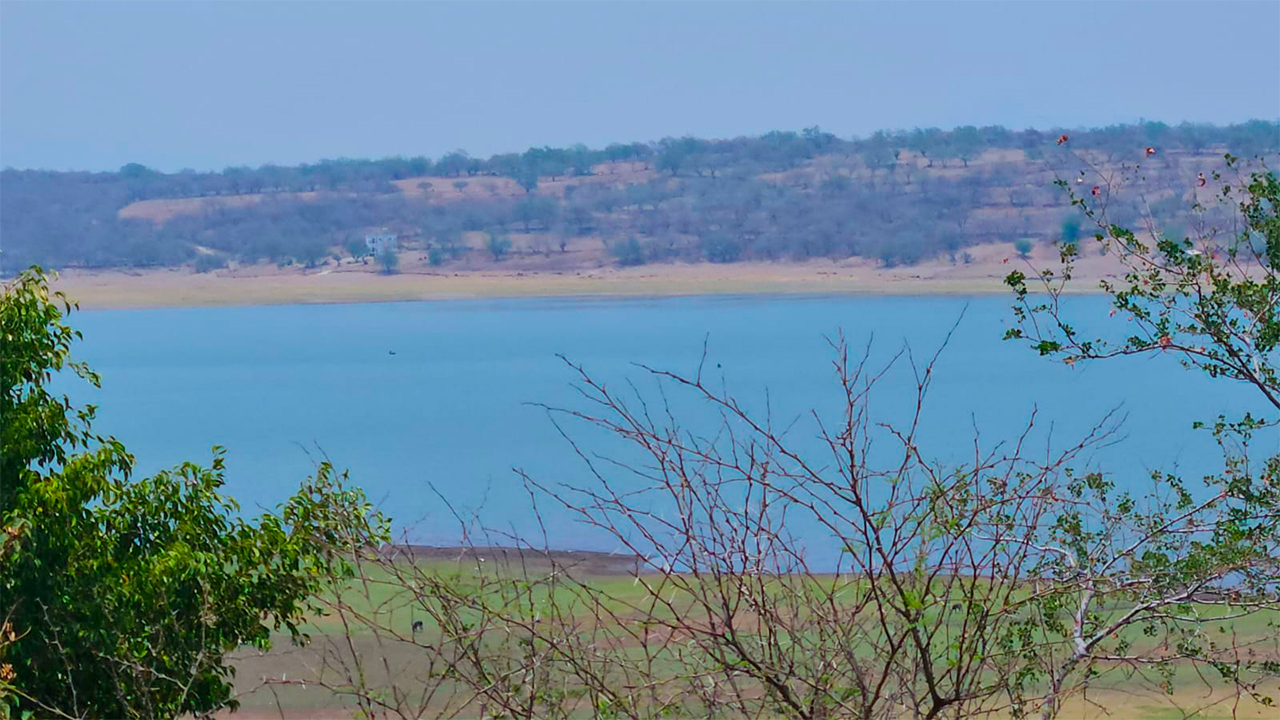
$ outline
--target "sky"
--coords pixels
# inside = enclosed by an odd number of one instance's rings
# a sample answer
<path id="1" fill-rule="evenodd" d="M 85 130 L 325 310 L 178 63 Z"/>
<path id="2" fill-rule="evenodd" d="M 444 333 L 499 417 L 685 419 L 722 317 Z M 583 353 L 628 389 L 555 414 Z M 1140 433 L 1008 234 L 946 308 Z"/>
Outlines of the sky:
<path id="1" fill-rule="evenodd" d="M 1006 3 L 941 2 L 826 3 L 496 2 L 214 2 L 0 2 L 0 167 L 107 170 L 135 161 L 164 171 L 221 169 L 229 165 L 292 164 L 333 157 L 436 156 L 460 148 L 480 156 L 544 145 L 603 144 L 686 135 L 723 138 L 818 125 L 843 137 L 914 127 L 1000 124 L 1013 129 L 1094 126 L 1145 119 L 1226 123 L 1255 118 L 1280 119 L 1280 2 Z"/>

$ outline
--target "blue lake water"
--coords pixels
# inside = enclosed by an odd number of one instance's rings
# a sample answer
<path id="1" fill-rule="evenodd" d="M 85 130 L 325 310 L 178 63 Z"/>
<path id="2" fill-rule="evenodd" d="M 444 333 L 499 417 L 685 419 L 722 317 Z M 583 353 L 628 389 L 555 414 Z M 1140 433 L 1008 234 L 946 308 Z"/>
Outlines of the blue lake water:
<path id="1" fill-rule="evenodd" d="M 838 421 L 839 400 L 826 337 L 840 331 L 859 349 L 874 337 L 872 355 L 883 361 L 907 342 L 921 355 L 931 354 L 964 312 L 964 318 L 939 362 L 923 428 L 925 454 L 944 460 L 971 456 L 975 425 L 987 444 L 1016 435 L 1036 407 L 1041 429 L 1034 437 L 1039 449 L 1072 443 L 1108 411 L 1120 407 L 1127 416 L 1124 441 L 1090 456 L 1088 462 L 1115 472 L 1118 482 L 1137 482 L 1146 469 L 1212 470 L 1219 455 L 1205 432 L 1192 432 L 1191 421 L 1261 407 L 1245 387 L 1208 379 L 1167 357 L 1151 356 L 1071 369 L 1000 338 L 1012 319 L 1007 297 L 751 297 L 633 300 L 519 300 L 82 312 L 72 321 L 86 335 L 76 354 L 102 373 L 101 391 L 68 384 L 74 399 L 101 405 L 97 430 L 125 441 L 145 474 L 187 460 L 207 462 L 213 444 L 228 448 L 229 490 L 247 511 L 276 505 L 311 469 L 321 450 L 353 476 L 414 540 L 435 543 L 457 542 L 459 529 L 431 486 L 462 510 L 482 506 L 486 524 L 532 532 L 528 497 L 511 469 L 520 467 L 540 479 L 586 481 L 582 465 L 542 411 L 529 403 L 584 407 L 557 352 L 581 363 L 617 388 L 630 377 L 648 394 L 653 388 L 632 362 L 692 373 L 708 342 L 707 374 L 761 412 L 767 395 L 774 418 L 787 419 L 814 410 Z M 875 413 L 886 420 L 905 420 L 914 405 L 906 369 L 889 375 L 873 403 Z M 609 543 L 546 505 L 552 545 L 610 550 Z M 1085 327 L 1124 330 L 1102 296 L 1071 299 L 1076 320 Z M 709 431 L 712 418 L 694 402 L 685 404 L 693 425 Z M 815 434 L 805 420 L 794 431 L 802 444 Z"/>

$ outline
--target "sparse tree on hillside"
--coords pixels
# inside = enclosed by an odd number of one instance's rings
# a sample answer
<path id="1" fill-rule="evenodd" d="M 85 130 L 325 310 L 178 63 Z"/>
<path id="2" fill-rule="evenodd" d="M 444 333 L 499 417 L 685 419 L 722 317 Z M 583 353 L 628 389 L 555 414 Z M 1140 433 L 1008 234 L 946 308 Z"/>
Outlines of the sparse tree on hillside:
<path id="1" fill-rule="evenodd" d="M 667 138 L 662 141 L 655 163 L 655 168 L 660 171 L 669 173 L 673 176 L 677 176 L 682 169 L 688 164 L 690 157 L 699 147 L 697 141 L 692 138 Z"/>
<path id="2" fill-rule="evenodd" d="M 516 204 L 513 210 L 514 219 L 522 223 L 526 233 L 531 231 L 531 225 L 535 223 L 545 229 L 549 228 L 554 223 L 559 205 L 551 198 L 528 198 Z"/>
<path id="3" fill-rule="evenodd" d="M 863 160 L 869 170 L 873 187 L 875 182 L 875 172 L 882 168 L 887 168 L 891 173 L 896 164 L 898 156 L 893 145 L 892 139 L 882 131 L 877 131 L 866 143 L 862 154 Z"/>
<path id="4" fill-rule="evenodd" d="M 460 175 L 466 171 L 470 163 L 471 159 L 467 153 L 461 149 L 444 155 L 436 165 L 436 171 L 444 175 Z"/>
<path id="5" fill-rule="evenodd" d="M 977 128 L 972 126 L 963 126 L 955 129 L 952 134 L 951 143 L 955 157 L 959 157 L 963 163 L 964 167 L 968 167 L 969 163 L 982 149 L 982 138 Z"/>
<path id="6" fill-rule="evenodd" d="M 526 194 L 530 194 L 538 187 L 538 172 L 536 168 L 532 167 L 526 167 L 521 170 L 517 176 L 516 179 L 521 188 L 525 190 Z"/>
<path id="7" fill-rule="evenodd" d="M 729 140 L 667 139 L 653 147 L 640 142 L 599 151 L 581 148 L 539 148 L 477 160 L 458 150 L 433 163 L 422 157 L 327 161 L 295 167 L 232 167 L 220 172 L 167 174 L 133 167 L 117 174 L 0 170 L 0 236 L 4 237 L 6 266 L 17 269 L 33 262 L 92 267 L 175 265 L 194 261 L 196 244 L 241 262 L 306 260 L 307 246 L 317 238 L 340 237 L 371 226 L 419 224 L 422 198 L 417 192 L 402 193 L 390 182 L 432 173 L 453 176 L 449 183 L 480 173 L 522 181 L 529 197 L 537 196 L 537 172 L 580 173 L 594 161 L 647 161 L 657 151 L 663 175 L 640 208 L 621 208 L 617 199 L 645 181 L 628 174 L 612 184 L 583 183 L 575 196 L 549 197 L 562 208 L 583 204 L 600 213 L 588 231 L 612 242 L 632 234 L 677 232 L 692 237 L 724 229 L 753 236 L 742 258 L 807 257 L 821 244 L 837 256 L 857 246 L 850 236 L 888 233 L 913 243 L 929 243 L 942 235 L 938 224 L 951 225 L 956 202 L 973 212 L 977 205 L 993 205 L 995 187 L 1027 186 L 1030 194 L 1014 193 L 1018 204 L 1038 204 L 1043 167 L 1070 177 L 1083 165 L 1069 152 L 1040 153 L 1060 134 L 967 127 L 948 132 L 932 129 L 909 133 L 879 133 L 870 141 L 843 141 L 820 132 L 777 132 Z M 1191 151 L 1222 145 L 1248 153 L 1276 151 L 1280 130 L 1274 122 L 1257 121 L 1228 127 L 1188 126 L 1160 129 L 1154 124 L 1071 131 L 1069 147 L 1086 154 L 1103 150 L 1142 163 L 1152 216 L 1187 226 L 1191 218 L 1184 206 L 1168 206 L 1167 198 L 1187 191 L 1181 167 L 1208 171 L 1207 158 Z M 935 164 L 949 164 L 969 142 L 976 153 L 991 148 L 1021 149 L 1028 159 L 1010 158 L 954 179 L 926 171 L 915 176 L 882 172 L 891 161 L 874 154 L 909 146 Z M 511 221 L 512 200 L 499 191 L 451 198 L 451 211 L 472 230 L 502 233 Z M 1019 215 L 982 212 L 984 220 L 964 228 L 967 243 L 994 236 L 1056 237 L 1057 229 L 1042 212 Z M 814 187 L 807 169 L 780 183 L 760 178 L 810 162 L 819 179 L 850 169 L 852 155 L 868 153 L 875 168 L 873 182 L 861 176 L 851 191 L 867 197 L 855 198 L 820 179 Z M 179 203 L 164 209 L 180 215 L 147 220 L 159 207 L 125 207 L 139 199 L 215 196 L 246 192 L 271 194 L 270 200 L 246 205 Z M 771 201 L 736 209 L 744 187 L 758 195 L 757 184 L 772 185 Z M 910 212 L 904 212 L 899 176 L 927 189 L 910 193 Z M 944 249 L 925 244 L 906 255 L 928 258 Z M 1158 143 L 1155 161 L 1142 155 L 1144 144 Z M 293 191 L 338 191 L 304 198 Z M 1138 202 L 1129 202 L 1128 219 L 1137 218 Z M 970 202 L 951 189 L 977 192 Z M 676 197 L 692 198 L 692 205 L 665 202 Z"/>
<path id="8" fill-rule="evenodd" d="M 620 265 L 625 267 L 630 266 L 643 265 L 647 260 L 647 253 L 636 237 L 632 236 L 625 241 L 612 244 L 609 249 L 611 254 L 615 257 Z"/>
<path id="9" fill-rule="evenodd" d="M 490 233 L 486 242 L 486 248 L 495 262 L 499 262 L 505 258 L 509 253 L 512 247 L 512 243 L 510 239 L 502 235 Z"/>

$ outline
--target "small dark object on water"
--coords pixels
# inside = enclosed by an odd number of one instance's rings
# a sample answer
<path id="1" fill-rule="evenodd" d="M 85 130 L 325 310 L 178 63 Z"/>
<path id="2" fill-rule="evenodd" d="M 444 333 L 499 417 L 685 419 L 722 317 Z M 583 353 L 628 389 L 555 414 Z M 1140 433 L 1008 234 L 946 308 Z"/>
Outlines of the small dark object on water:
<path id="1" fill-rule="evenodd" d="M 388 354 L 393 356 L 397 354 L 396 353 L 394 350 L 390 350 L 389 349 Z"/>

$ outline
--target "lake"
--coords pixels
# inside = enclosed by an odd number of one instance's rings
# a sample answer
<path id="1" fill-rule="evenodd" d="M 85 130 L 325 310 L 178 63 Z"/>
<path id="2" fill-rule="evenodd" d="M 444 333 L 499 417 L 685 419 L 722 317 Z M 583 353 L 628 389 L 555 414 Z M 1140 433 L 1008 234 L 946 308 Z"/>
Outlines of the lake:
<path id="1" fill-rule="evenodd" d="M 227 447 L 230 492 L 248 512 L 281 502 L 324 453 L 353 477 L 417 542 L 456 543 L 459 527 L 432 487 L 463 512 L 482 506 L 486 524 L 532 532 L 528 496 L 511 470 L 519 466 L 539 479 L 584 481 L 582 465 L 536 403 L 584 408 L 559 352 L 619 387 L 628 377 L 653 398 L 652 385 L 634 363 L 693 373 L 707 341 L 707 374 L 759 411 L 768 403 L 775 418 L 791 418 L 813 409 L 837 420 L 839 406 L 827 339 L 840 330 L 857 349 L 872 341 L 874 358 L 885 360 L 907 341 L 919 355 L 931 355 L 963 313 L 957 332 L 941 356 L 923 427 L 925 454 L 944 460 L 971 455 L 975 425 L 986 443 L 1013 438 L 1038 407 L 1037 448 L 1067 445 L 1117 406 L 1127 415 L 1124 441 L 1088 457 L 1090 464 L 1117 472 L 1117 482 L 1135 482 L 1148 469 L 1213 470 L 1218 454 L 1206 432 L 1192 432 L 1191 421 L 1261 407 L 1246 388 L 1182 369 L 1172 357 L 1151 356 L 1071 368 L 1000 338 L 1011 321 L 1008 297 L 745 297 L 467 301 L 82 312 L 72 318 L 86 338 L 75 354 L 102 373 L 102 390 L 67 384 L 75 400 L 100 404 L 97 431 L 117 436 L 138 458 L 139 471 L 147 473 L 187 460 L 207 462 L 213 444 Z M 887 377 L 873 404 L 879 418 L 902 420 L 910 411 L 910 374 L 903 368 Z M 614 550 L 601 538 L 547 506 L 553 546 Z M 1074 317 L 1084 327 L 1123 330 L 1121 318 L 1108 318 L 1106 297 L 1086 296 L 1069 300 Z M 700 403 L 678 400 L 693 425 L 709 431 L 711 418 Z M 800 423 L 797 443 L 813 442 L 813 425 Z"/>

